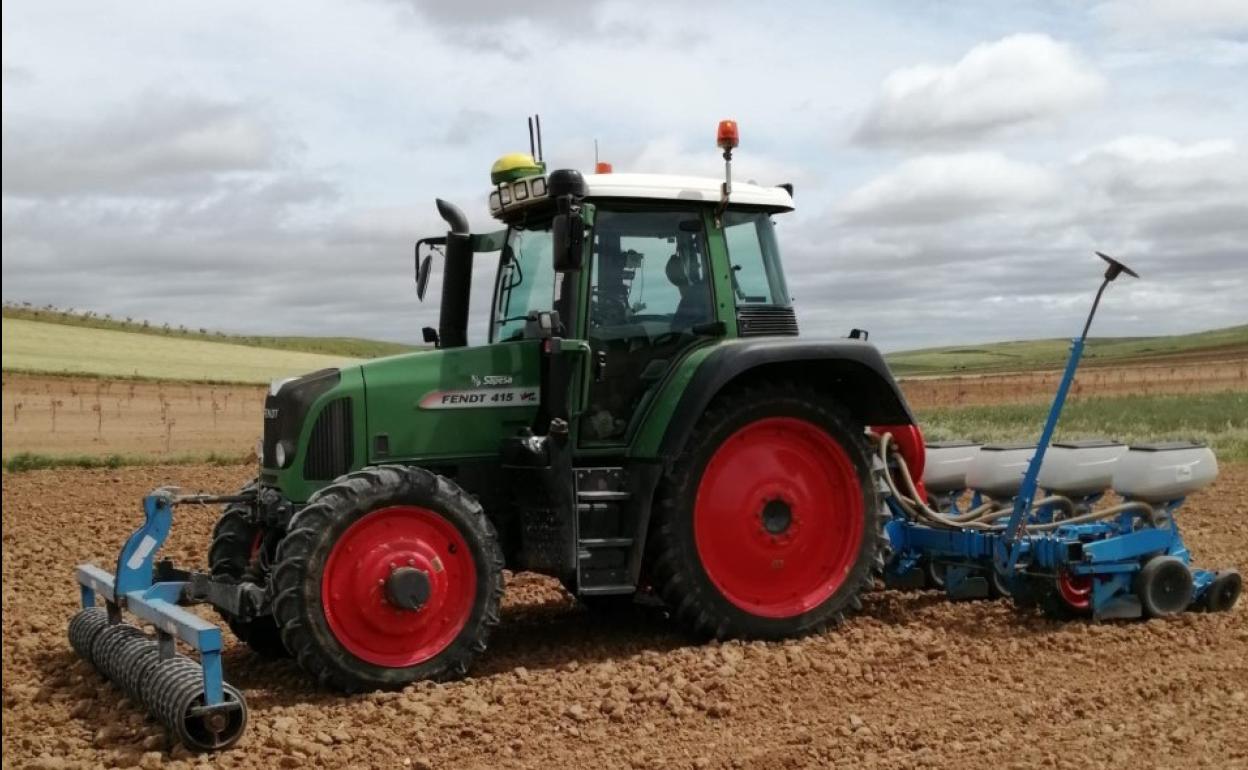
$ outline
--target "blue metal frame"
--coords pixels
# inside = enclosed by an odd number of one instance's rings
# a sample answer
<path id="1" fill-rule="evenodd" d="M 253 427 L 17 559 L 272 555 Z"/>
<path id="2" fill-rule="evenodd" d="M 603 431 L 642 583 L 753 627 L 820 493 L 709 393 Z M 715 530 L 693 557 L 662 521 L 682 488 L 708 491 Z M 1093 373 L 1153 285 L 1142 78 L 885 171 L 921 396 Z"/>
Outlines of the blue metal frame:
<path id="1" fill-rule="evenodd" d="M 221 630 L 217 626 L 178 606 L 186 583 L 179 581 L 153 583 L 155 557 L 171 530 L 175 495 L 172 490 L 160 489 L 143 498 L 144 522 L 128 539 L 117 560 L 115 574 L 90 564 L 79 565 L 75 571 L 83 608 L 95 607 L 97 595 L 114 607 L 126 610 L 155 626 L 162 641 L 179 639 L 198 651 L 204 676 L 205 705 L 211 707 L 224 703 L 221 653 L 223 645 Z"/>

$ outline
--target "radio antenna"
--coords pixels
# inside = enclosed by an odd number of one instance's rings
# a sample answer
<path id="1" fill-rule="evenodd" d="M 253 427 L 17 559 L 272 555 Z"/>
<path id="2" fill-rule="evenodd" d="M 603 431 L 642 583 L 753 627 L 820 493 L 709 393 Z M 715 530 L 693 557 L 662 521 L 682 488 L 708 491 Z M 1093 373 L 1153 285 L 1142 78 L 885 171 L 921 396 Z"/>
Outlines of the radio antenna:
<path id="1" fill-rule="evenodd" d="M 534 139 L 534 122 L 532 117 L 528 117 L 528 127 L 530 143 L 530 156 L 536 155 Z"/>
<path id="2" fill-rule="evenodd" d="M 537 152 L 537 160 L 540 162 L 544 160 L 544 155 L 542 145 L 542 138 L 540 122 L 540 115 L 534 114 L 534 121 L 536 128 Z"/>

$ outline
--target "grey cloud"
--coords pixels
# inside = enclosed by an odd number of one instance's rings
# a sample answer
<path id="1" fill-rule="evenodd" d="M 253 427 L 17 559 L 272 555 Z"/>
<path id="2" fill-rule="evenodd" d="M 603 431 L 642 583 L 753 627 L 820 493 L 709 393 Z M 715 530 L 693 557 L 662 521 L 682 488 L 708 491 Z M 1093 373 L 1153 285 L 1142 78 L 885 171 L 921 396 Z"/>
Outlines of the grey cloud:
<path id="1" fill-rule="evenodd" d="M 1115 34 L 1134 39 L 1174 39 L 1178 37 L 1200 37 L 1236 40 L 1248 40 L 1248 6 L 1238 0 L 1204 0 L 1198 3 L 1187 0 L 1112 0 L 1095 5 L 1090 13 Z"/>
<path id="2" fill-rule="evenodd" d="M 284 147 L 273 131 L 242 105 L 217 103 L 149 93 L 121 110 L 94 123 L 78 124 L 46 120 L 17 112 L 6 112 L 3 130 L 3 190 L 6 196 L 51 197 L 82 194 L 143 195 L 168 194 L 202 187 L 211 176 L 235 172 L 253 172 L 274 168 Z"/>
<path id="3" fill-rule="evenodd" d="M 483 134 L 485 125 L 491 118 L 490 114 L 481 110 L 470 108 L 459 108 L 447 123 L 447 128 L 443 140 L 445 144 L 452 146 L 460 146 L 468 144 Z"/>
<path id="4" fill-rule="evenodd" d="M 35 79 L 33 72 L 26 68 L 16 65 L 4 64 L 2 70 L 2 79 L 3 85 L 12 87 L 23 86 L 33 83 Z"/>
<path id="5" fill-rule="evenodd" d="M 946 224 L 951 220 L 975 217 L 1045 204 L 1055 199 L 1060 191 L 1060 185 L 1052 172 L 1040 166 L 1014 161 L 996 152 L 974 152 L 949 155 L 925 155 L 905 161 L 891 171 L 881 175 L 849 193 L 838 207 L 841 215 L 849 222 L 902 224 Z"/>
<path id="6" fill-rule="evenodd" d="M 635 3 L 621 6 L 619 15 L 611 15 L 612 3 L 607 0 L 584 0 L 570 3 L 559 0 L 533 0 L 529 2 L 513 2 L 509 0 L 461 0 L 457 3 L 438 0 L 389 0 L 408 7 L 423 21 L 446 30 L 448 42 L 471 49 L 496 51 L 513 61 L 530 59 L 549 47 L 556 47 L 565 42 L 591 39 L 607 45 L 629 45 L 645 42 L 658 32 L 641 18 L 639 7 L 663 8 L 660 3 Z M 537 29 L 542 34 L 536 38 L 523 33 Z"/>
<path id="7" fill-rule="evenodd" d="M 604 4 L 603 0 L 569 3 L 562 0 L 530 0 L 526 2 L 515 2 L 511 0 L 459 0 L 455 2 L 444 2 L 440 0 L 398 0 L 435 24 L 455 27 L 481 27 L 502 25 L 512 21 L 523 20 L 553 24 L 557 26 L 572 25 L 585 22 L 592 18 L 593 12 Z"/>

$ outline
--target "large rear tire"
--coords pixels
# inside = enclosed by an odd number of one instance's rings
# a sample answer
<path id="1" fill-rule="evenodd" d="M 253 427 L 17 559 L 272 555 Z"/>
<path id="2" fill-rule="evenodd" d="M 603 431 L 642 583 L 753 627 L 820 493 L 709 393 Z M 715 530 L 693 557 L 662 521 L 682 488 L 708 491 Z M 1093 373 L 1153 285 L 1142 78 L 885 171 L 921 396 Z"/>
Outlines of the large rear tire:
<path id="1" fill-rule="evenodd" d="M 259 524 L 253 522 L 249 509 L 245 504 L 235 503 L 226 506 L 214 529 L 208 556 L 210 571 L 214 579 L 236 582 L 248 581 L 263 586 L 267 584 L 269 576 L 264 550 L 266 546 L 266 532 Z M 265 615 L 248 620 L 243 620 L 222 610 L 217 610 L 237 638 L 262 657 L 271 658 L 289 657 L 289 653 L 282 642 L 280 632 L 272 615 Z M 256 485 L 254 481 L 243 488 L 244 492 L 254 489 Z"/>
<path id="2" fill-rule="evenodd" d="M 840 622 L 845 612 L 861 609 L 860 597 L 884 567 L 883 511 L 874 488 L 862 428 L 833 398 L 790 382 L 737 389 L 718 398 L 699 421 L 688 444 L 660 486 L 652 546 L 654 584 L 677 620 L 699 635 L 716 637 L 783 638 L 817 631 Z"/>
<path id="3" fill-rule="evenodd" d="M 318 492 L 291 521 L 289 534 L 280 542 L 274 572 L 274 611 L 285 643 L 302 667 L 322 684 L 346 691 L 396 689 L 419 679 L 444 680 L 464 675 L 474 657 L 485 650 L 490 630 L 499 623 L 503 562 L 496 533 L 479 504 L 449 480 L 419 468 L 385 466 L 368 468 L 343 477 Z"/>

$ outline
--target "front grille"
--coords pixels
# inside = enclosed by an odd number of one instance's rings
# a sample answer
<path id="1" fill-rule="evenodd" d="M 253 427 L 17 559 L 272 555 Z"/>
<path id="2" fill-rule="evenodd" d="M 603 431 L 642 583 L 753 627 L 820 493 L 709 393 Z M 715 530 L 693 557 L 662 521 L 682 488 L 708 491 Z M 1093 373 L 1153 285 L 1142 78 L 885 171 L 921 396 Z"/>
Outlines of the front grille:
<path id="1" fill-rule="evenodd" d="M 263 451 L 263 468 L 276 468 L 276 445 L 283 440 L 288 443 L 288 450 L 293 449 L 298 439 L 306 417 L 316 399 L 339 383 L 341 377 L 339 369 L 323 369 L 283 384 L 277 394 L 270 393 L 266 398 L 264 406 Z"/>
<path id="2" fill-rule="evenodd" d="M 352 399 L 345 397 L 328 402 L 317 418 L 309 438 L 303 469 L 304 478 L 310 480 L 331 480 L 348 472 L 353 464 L 353 438 Z"/>
<path id="3" fill-rule="evenodd" d="M 786 307 L 762 305 L 745 305 L 737 308 L 738 337 L 767 336 L 797 336 L 799 332 L 795 313 L 792 307 Z"/>

